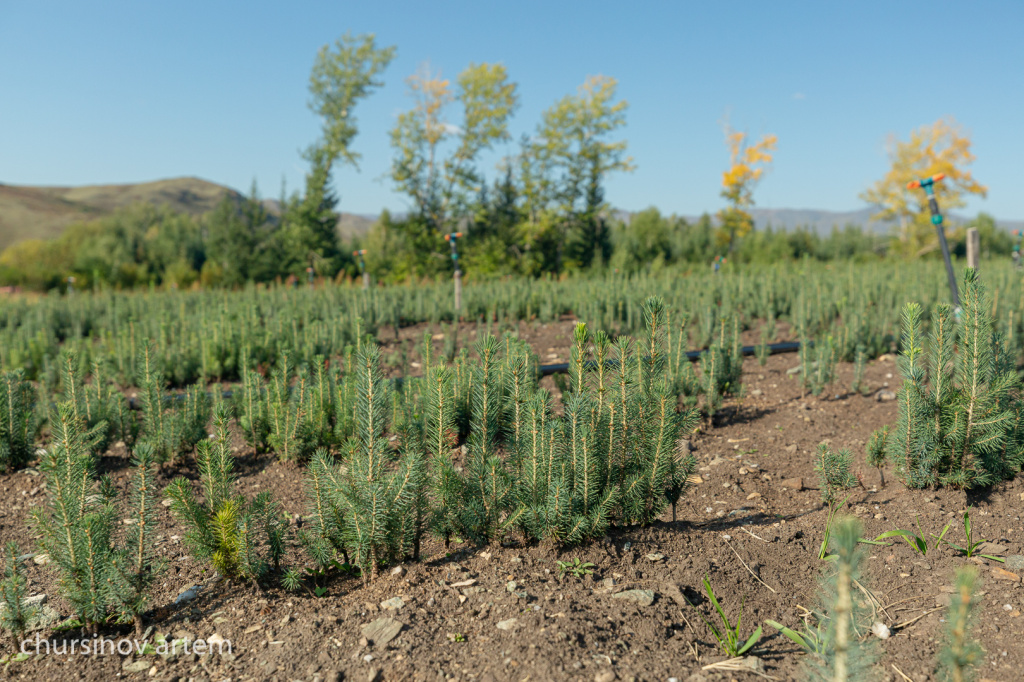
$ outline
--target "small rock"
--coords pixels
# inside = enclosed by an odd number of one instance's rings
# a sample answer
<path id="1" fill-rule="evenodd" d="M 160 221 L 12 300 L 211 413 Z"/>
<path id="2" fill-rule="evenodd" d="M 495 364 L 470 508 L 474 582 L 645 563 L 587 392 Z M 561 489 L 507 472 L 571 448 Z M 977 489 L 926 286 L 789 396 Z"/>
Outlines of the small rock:
<path id="1" fill-rule="evenodd" d="M 796 444 L 792 444 L 785 447 L 785 451 L 789 453 L 796 453 L 797 451 L 797 446 Z"/>
<path id="2" fill-rule="evenodd" d="M 879 639 L 885 640 L 889 638 L 891 633 L 889 628 L 883 623 L 879 622 L 875 622 L 872 626 L 871 630 Z"/>
<path id="3" fill-rule="evenodd" d="M 183 591 L 175 598 L 174 603 L 176 606 L 193 600 L 197 598 L 202 589 L 203 585 L 194 585 L 188 588 Z"/>
<path id="4" fill-rule="evenodd" d="M 992 570 L 993 575 L 996 579 L 1007 580 L 1014 582 L 1021 582 L 1021 577 L 1017 574 L 998 567 L 993 567 Z"/>
<path id="5" fill-rule="evenodd" d="M 1008 569 L 1016 571 L 1019 570 L 1024 570 L 1024 555 L 1013 555 L 1006 557 L 1004 566 Z"/>
<path id="6" fill-rule="evenodd" d="M 381 676 L 381 670 L 375 668 L 371 668 L 368 674 L 367 678 L 367 682 L 378 682 L 382 679 Z"/>
<path id="7" fill-rule="evenodd" d="M 977 551 L 982 554 L 997 555 L 1005 555 L 1007 551 L 1007 547 L 989 541 L 987 541 L 978 546 Z"/>
<path id="8" fill-rule="evenodd" d="M 596 674 L 594 678 L 594 682 L 614 682 L 617 678 L 616 673 L 611 670 L 602 672 Z"/>
<path id="9" fill-rule="evenodd" d="M 665 559 L 665 555 L 660 553 L 651 553 L 646 555 L 646 558 L 650 561 L 655 562 L 659 562 Z"/>
<path id="10" fill-rule="evenodd" d="M 219 649 L 219 647 L 224 644 L 227 640 L 223 637 L 217 633 L 215 633 L 207 638 L 206 642 L 211 645 L 217 645 Z"/>
<path id="11" fill-rule="evenodd" d="M 170 507 L 172 504 L 172 500 L 168 498 L 161 501 L 162 506 L 166 507 Z"/>
<path id="12" fill-rule="evenodd" d="M 727 460 L 717 455 L 714 459 L 709 462 L 709 466 L 718 466 L 722 464 L 727 463 Z"/>
<path id="13" fill-rule="evenodd" d="M 778 487 L 792 489 L 790 490 L 800 491 L 804 489 L 802 478 L 796 477 L 782 480 L 778 483 Z"/>
<path id="14" fill-rule="evenodd" d="M 763 395 L 763 391 L 760 389 L 755 389 L 750 392 L 751 397 L 759 397 Z"/>
<path id="15" fill-rule="evenodd" d="M 515 617 L 510 619 L 504 620 L 497 623 L 496 626 L 499 630 L 509 631 L 513 630 L 518 627 L 518 621 Z"/>
<path id="16" fill-rule="evenodd" d="M 284 626 L 290 623 L 292 619 L 292 617 L 290 614 L 286 614 L 282 619 L 280 622 L 280 626 Z"/>
<path id="17" fill-rule="evenodd" d="M 399 597 L 395 597 L 384 601 L 383 600 L 380 604 L 381 607 L 388 610 L 398 610 L 405 606 L 405 602 Z"/>
<path id="18" fill-rule="evenodd" d="M 611 599 L 619 599 L 631 602 L 641 606 L 648 606 L 652 604 L 654 600 L 655 594 L 652 590 L 635 589 L 625 591 L 612 595 Z"/>
<path id="19" fill-rule="evenodd" d="M 514 593 L 518 587 L 517 581 L 509 581 L 506 585 L 506 591 L 510 593 Z"/>
<path id="20" fill-rule="evenodd" d="M 613 578 L 606 578 L 601 582 L 604 589 L 609 591 L 615 587 L 616 583 Z"/>
<path id="21" fill-rule="evenodd" d="M 397 577 L 401 577 L 405 572 L 405 568 L 402 566 L 397 566 L 391 571 L 391 575 Z"/>
<path id="22" fill-rule="evenodd" d="M 46 565 L 51 561 L 48 555 L 44 553 L 39 553 L 41 554 L 36 554 L 33 558 L 33 562 L 37 565 Z"/>
<path id="23" fill-rule="evenodd" d="M 364 637 L 378 647 L 382 647 L 399 635 L 405 624 L 390 617 L 382 617 L 363 626 L 361 632 Z"/>
<path id="24" fill-rule="evenodd" d="M 751 500 L 760 498 L 761 494 L 757 492 L 754 492 L 749 494 L 746 498 L 747 500 Z"/>
<path id="25" fill-rule="evenodd" d="M 896 400 L 897 396 L 895 391 L 884 389 L 879 391 L 876 395 L 876 400 L 880 402 L 887 402 Z"/>
<path id="26" fill-rule="evenodd" d="M 145 660 L 131 661 L 130 659 L 126 659 L 122 665 L 122 670 L 130 673 L 134 673 L 146 671 L 151 667 L 151 662 Z"/>

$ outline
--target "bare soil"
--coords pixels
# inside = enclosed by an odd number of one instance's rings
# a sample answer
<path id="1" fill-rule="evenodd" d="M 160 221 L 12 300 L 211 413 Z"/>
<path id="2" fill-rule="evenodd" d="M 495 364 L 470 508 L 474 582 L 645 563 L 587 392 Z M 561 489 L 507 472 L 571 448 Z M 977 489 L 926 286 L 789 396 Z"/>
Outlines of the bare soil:
<path id="1" fill-rule="evenodd" d="M 147 621 L 159 633 L 208 639 L 215 633 L 232 642 L 232 652 L 182 656 L 169 662 L 158 656 L 42 655 L 8 665 L 3 675 L 25 680 L 144 678 L 163 680 L 597 680 L 755 680 L 754 673 L 701 670 L 725 658 L 697 612 L 714 617 L 699 587 L 707 575 L 731 619 L 743 612 L 743 634 L 768 618 L 796 627 L 803 609 L 815 607 L 816 579 L 824 564 L 816 558 L 826 519 L 813 470 L 813 451 L 820 442 L 852 450 L 862 464 L 865 443 L 873 430 L 896 419 L 896 402 L 876 400 L 876 392 L 899 381 L 893 361 L 884 358 L 867 366 L 870 395 L 850 394 L 851 366 L 841 366 L 829 399 L 803 397 L 798 380 L 785 371 L 797 363 L 794 355 L 772 356 L 763 368 L 751 357 L 745 363 L 746 398 L 728 403 L 723 418 L 691 439 L 701 479 L 682 500 L 675 523 L 667 516 L 650 528 L 614 528 L 604 540 L 568 551 L 518 540 L 486 548 L 428 541 L 422 562 L 405 564 L 365 587 L 358 577 L 333 577 L 324 596 L 218 582 L 188 555 L 180 540 L 185 530 L 161 507 L 158 550 L 171 564 L 155 594 Z M 866 546 L 862 583 L 874 598 L 864 602 L 893 633 L 878 645 L 877 680 L 932 680 L 955 568 L 972 562 L 944 546 L 920 556 L 901 540 L 888 546 Z M 1018 480 L 968 494 L 952 490 L 907 490 L 887 469 L 883 488 L 877 471 L 860 464 L 864 488 L 854 490 L 844 510 L 862 520 L 867 538 L 898 527 L 938 533 L 971 506 L 976 537 L 993 541 L 988 550 L 1007 556 L 1022 554 L 1024 483 Z M 1024 592 L 1019 574 L 992 560 L 976 559 L 982 578 L 980 612 L 974 633 L 987 652 L 978 677 L 1005 682 L 1019 681 L 1024 664 Z M 247 494 L 270 488 L 298 526 L 305 508 L 300 469 L 239 446 L 240 489 Z M 33 469 L 0 476 L 0 541 L 17 540 L 26 552 L 35 546 L 26 518 L 46 498 L 39 473 Z M 767 626 L 755 652 L 771 680 L 800 680 L 802 655 L 790 641 Z M 571 321 L 539 328 L 530 340 L 544 363 L 567 360 Z M 49 605 L 69 616 L 49 567 L 26 561 L 31 594 L 47 593 Z M 362 627 L 384 616 L 400 622 L 402 631 L 386 644 L 363 637 Z M 576 557 L 595 564 L 593 576 L 559 578 L 555 562 Z M 102 468 L 125 486 L 126 455 L 116 449 L 103 457 Z M 644 606 L 613 597 L 630 588 L 654 591 L 654 603 Z M 160 473 L 160 485 L 180 474 L 196 477 L 190 460 Z M 80 638 L 82 631 L 42 632 L 52 645 Z M 197 599 L 175 607 L 175 596 L 193 585 L 204 585 Z M 108 627 L 103 635 L 133 637 L 131 628 Z M 390 611 L 380 603 L 398 596 L 405 605 Z M 954 525 L 947 537 L 963 545 L 962 528 Z M 423 328 L 399 331 L 419 341 Z"/>

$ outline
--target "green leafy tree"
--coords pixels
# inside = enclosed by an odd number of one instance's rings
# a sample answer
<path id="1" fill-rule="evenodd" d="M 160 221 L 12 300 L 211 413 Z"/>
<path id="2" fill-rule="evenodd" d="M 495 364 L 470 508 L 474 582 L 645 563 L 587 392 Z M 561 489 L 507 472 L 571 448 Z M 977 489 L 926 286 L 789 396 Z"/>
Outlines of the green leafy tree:
<path id="1" fill-rule="evenodd" d="M 332 276 L 342 264 L 337 234 L 337 197 L 329 187 L 332 171 L 338 162 L 358 167 L 359 154 L 350 147 L 358 132 L 354 110 L 357 104 L 384 84 L 379 77 L 394 58 L 395 47 L 379 47 L 373 34 L 356 36 L 346 33 L 333 46 L 325 45 L 318 52 L 310 77 L 310 107 L 322 120 L 320 138 L 303 153 L 312 166 L 305 178 L 305 195 L 290 202 L 284 217 L 283 240 L 292 274 L 299 274 L 309 265 L 319 273 Z"/>
<path id="2" fill-rule="evenodd" d="M 392 162 L 391 176 L 398 189 L 410 197 L 433 242 L 433 251 L 439 247 L 438 235 L 452 227 L 452 217 L 466 216 L 473 201 L 484 184 L 484 175 L 477 165 L 480 154 L 508 138 L 507 124 L 518 105 L 517 85 L 510 81 L 504 65 L 483 63 L 469 65 L 459 76 L 454 91 L 449 81 L 431 73 L 427 66 L 408 79 L 409 89 L 418 102 L 413 109 L 400 115 L 391 135 L 391 143 L 396 155 Z M 454 101 L 461 110 L 461 118 L 456 124 L 446 119 L 446 110 Z"/>
<path id="3" fill-rule="evenodd" d="M 585 268 L 596 262 L 607 262 L 611 255 L 610 225 L 605 215 L 604 182 L 610 172 L 635 170 L 632 159 L 626 155 L 627 141 L 607 139 L 626 124 L 625 112 L 629 104 L 623 100 L 616 101 L 617 80 L 604 76 L 591 76 L 581 85 L 577 94 L 565 96 L 544 112 L 533 141 L 526 142 L 520 160 L 521 192 L 526 199 L 526 211 L 532 222 L 537 223 L 544 212 L 554 210 L 564 225 L 565 265 L 576 268 Z"/>

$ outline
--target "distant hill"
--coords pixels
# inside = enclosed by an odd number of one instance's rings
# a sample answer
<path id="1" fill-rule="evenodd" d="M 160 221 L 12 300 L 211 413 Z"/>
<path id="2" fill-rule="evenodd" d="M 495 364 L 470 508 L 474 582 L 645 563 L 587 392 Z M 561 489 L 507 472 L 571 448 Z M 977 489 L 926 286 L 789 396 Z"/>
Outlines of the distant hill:
<path id="1" fill-rule="evenodd" d="M 0 184 L 0 249 L 18 241 L 31 238 L 52 238 L 58 236 L 70 224 L 101 218 L 121 207 L 140 202 L 169 205 L 172 209 L 197 216 L 213 209 L 226 193 L 241 199 L 241 194 L 226 187 L 197 178 L 188 177 L 134 184 L 67 187 L 42 187 L 7 185 Z"/>
<path id="2" fill-rule="evenodd" d="M 183 177 L 144 183 L 69 187 L 22 186 L 0 184 L 0 250 L 16 242 L 33 238 L 53 238 L 58 236 L 71 224 L 101 218 L 124 206 L 142 202 L 158 205 L 166 204 L 174 210 L 197 216 L 214 209 L 226 194 L 239 201 L 244 198 L 241 193 L 228 187 L 194 177 Z M 377 217 L 342 213 L 338 225 L 338 234 L 344 238 L 366 233 Z M 278 201 L 265 200 L 266 209 L 275 215 L 280 213 Z"/>

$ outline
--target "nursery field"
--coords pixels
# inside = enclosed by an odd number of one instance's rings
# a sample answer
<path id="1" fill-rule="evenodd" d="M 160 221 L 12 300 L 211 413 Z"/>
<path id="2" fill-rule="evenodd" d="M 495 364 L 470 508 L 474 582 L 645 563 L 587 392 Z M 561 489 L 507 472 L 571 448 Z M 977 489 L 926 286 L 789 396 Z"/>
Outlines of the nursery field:
<path id="1" fill-rule="evenodd" d="M 949 311 L 942 269 L 927 263 L 889 270 L 877 264 L 711 273 L 668 271 L 639 277 L 469 283 L 460 320 L 455 320 L 447 283 L 362 290 L 344 285 L 216 291 L 103 292 L 0 300 L 0 540 L 8 544 L 0 587 L 3 671 L 11 679 L 310 680 L 832 680 L 838 666 L 853 680 L 1017 679 L 1024 662 L 1024 528 L 1023 522 L 1024 407 L 1020 382 L 1022 295 L 1020 272 L 993 263 L 962 281 L 962 312 Z M 97 640 L 138 640 L 132 651 L 95 655 Z M 771 355 L 770 342 L 801 341 L 800 352 Z M 569 372 L 541 377 L 540 366 L 562 362 Z M 706 349 L 694 363 L 685 351 Z"/>

